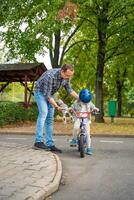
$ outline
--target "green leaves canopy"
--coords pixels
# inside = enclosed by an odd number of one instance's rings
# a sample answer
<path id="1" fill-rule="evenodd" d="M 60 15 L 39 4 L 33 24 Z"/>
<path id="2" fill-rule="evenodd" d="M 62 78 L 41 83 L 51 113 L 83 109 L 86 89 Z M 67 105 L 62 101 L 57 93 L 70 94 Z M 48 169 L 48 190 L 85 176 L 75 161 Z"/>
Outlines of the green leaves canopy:
<path id="1" fill-rule="evenodd" d="M 62 30 L 64 27 L 64 32 L 68 31 L 70 27 L 71 23 L 61 23 L 58 19 L 58 11 L 64 6 L 64 1 L 60 0 L 56 1 L 40 0 L 10 0 L 4 1 L 2 0 L 1 4 L 0 15 L 0 19 L 1 25 L 6 26 L 8 30 L 2 34 L 3 38 L 6 42 L 10 51 L 11 56 L 14 57 L 20 56 L 28 60 L 35 60 L 35 53 L 39 53 L 44 54 L 46 49 L 44 48 L 52 49 L 51 39 L 54 33 L 55 33 L 60 29 Z"/>

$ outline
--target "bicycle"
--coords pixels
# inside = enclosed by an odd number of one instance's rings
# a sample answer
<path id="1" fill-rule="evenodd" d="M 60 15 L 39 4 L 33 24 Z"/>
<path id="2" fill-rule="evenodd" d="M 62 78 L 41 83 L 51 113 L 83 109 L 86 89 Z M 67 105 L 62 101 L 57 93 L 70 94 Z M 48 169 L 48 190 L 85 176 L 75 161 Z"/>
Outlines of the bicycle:
<path id="1" fill-rule="evenodd" d="M 80 152 L 80 156 L 81 158 L 85 157 L 85 149 L 87 145 L 87 135 L 85 125 L 86 127 L 86 119 L 88 119 L 90 117 L 91 113 L 92 112 L 77 112 L 73 111 L 73 114 L 74 112 L 76 118 L 80 119 L 80 130 L 77 136 L 77 141 L 78 151 Z"/>
<path id="2" fill-rule="evenodd" d="M 86 127 L 86 123 L 87 119 L 90 119 L 92 113 L 97 114 L 100 112 L 98 111 L 95 112 L 94 110 L 90 112 L 77 112 L 72 109 L 73 108 L 67 108 L 69 107 L 60 100 L 60 103 L 59 103 L 62 109 L 63 121 L 64 125 L 65 124 L 67 123 L 66 118 L 68 115 L 73 123 L 74 120 L 73 119 L 75 114 L 75 117 L 80 119 L 80 130 L 77 136 L 77 141 L 78 151 L 80 152 L 80 156 L 81 158 L 85 157 L 85 149 L 87 146 L 87 138 Z"/>
<path id="3" fill-rule="evenodd" d="M 75 113 L 76 118 L 80 119 L 80 130 L 77 136 L 77 142 L 78 150 L 80 153 L 80 157 L 83 158 L 85 157 L 85 150 L 87 146 L 87 137 L 86 126 L 87 120 L 91 118 L 91 114 L 99 114 L 99 111 L 97 112 L 98 111 L 94 112 L 96 111 L 88 112 L 77 112 L 73 111 L 74 115 Z"/>

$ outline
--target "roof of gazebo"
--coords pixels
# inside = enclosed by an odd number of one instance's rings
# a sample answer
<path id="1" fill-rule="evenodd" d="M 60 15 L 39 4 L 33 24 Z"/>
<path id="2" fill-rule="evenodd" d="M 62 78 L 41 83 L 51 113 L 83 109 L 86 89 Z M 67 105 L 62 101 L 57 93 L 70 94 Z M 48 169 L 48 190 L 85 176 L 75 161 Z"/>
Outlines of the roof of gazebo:
<path id="1" fill-rule="evenodd" d="M 19 63 L 17 64 L 0 64 L 0 82 L 17 82 L 24 81 L 25 77 L 26 74 L 27 76 L 27 80 L 29 81 L 33 81 L 37 80 L 40 75 L 45 71 L 47 70 L 47 69 L 43 63 Z"/>

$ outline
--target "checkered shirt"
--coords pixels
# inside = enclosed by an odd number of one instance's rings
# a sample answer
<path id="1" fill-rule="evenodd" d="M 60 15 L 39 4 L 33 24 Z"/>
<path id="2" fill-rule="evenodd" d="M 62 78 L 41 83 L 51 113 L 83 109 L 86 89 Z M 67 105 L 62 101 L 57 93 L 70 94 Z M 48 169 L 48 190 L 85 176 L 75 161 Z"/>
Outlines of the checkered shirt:
<path id="1" fill-rule="evenodd" d="M 37 80 L 35 88 L 35 91 L 39 91 L 43 93 L 46 98 L 50 98 L 58 91 L 61 86 L 63 86 L 70 94 L 73 90 L 72 88 L 69 80 L 65 80 L 61 77 L 60 72 L 61 68 L 55 68 L 57 69 L 52 69 L 48 70 L 42 74 L 40 78 Z"/>

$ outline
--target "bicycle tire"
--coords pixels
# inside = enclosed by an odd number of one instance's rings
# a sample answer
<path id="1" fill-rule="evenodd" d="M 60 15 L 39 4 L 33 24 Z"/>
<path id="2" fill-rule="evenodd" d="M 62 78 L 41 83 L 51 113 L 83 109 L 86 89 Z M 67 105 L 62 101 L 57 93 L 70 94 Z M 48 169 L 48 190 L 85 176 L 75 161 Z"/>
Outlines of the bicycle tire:
<path id="1" fill-rule="evenodd" d="M 77 138 L 77 142 L 78 152 L 80 152 L 80 139 L 78 134 Z"/>
<path id="2" fill-rule="evenodd" d="M 85 151 L 84 142 L 84 135 L 80 135 L 80 156 L 82 159 L 85 155 Z"/>
<path id="3" fill-rule="evenodd" d="M 78 145 L 78 152 L 80 152 L 80 145 Z"/>

